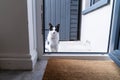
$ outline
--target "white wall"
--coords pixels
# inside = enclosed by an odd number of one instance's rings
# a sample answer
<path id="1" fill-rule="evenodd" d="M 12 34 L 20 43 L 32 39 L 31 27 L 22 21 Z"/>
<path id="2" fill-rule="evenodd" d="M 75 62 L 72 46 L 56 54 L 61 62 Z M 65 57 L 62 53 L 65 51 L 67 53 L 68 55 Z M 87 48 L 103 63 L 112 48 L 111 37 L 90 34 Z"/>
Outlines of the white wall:
<path id="1" fill-rule="evenodd" d="M 110 26 L 112 11 L 113 0 L 110 0 L 110 4 L 107 5 L 96 10 L 85 15 L 82 15 L 82 19 L 81 32 L 81 41 L 85 42 L 86 40 L 90 41 L 91 46 L 92 48 L 92 52 L 105 52 L 107 51 L 108 43 L 109 36 Z M 85 0 L 81 1 L 83 2 L 82 5 L 84 11 L 85 8 Z"/>
<path id="2" fill-rule="evenodd" d="M 37 56 L 35 44 L 34 39 L 34 31 L 33 31 L 35 26 L 34 25 L 32 15 L 33 17 L 32 10 L 32 1 L 34 0 L 0 0 L 0 33 L 0 69 L 13 69 L 26 70 L 30 69 L 29 70 L 33 68 L 36 61 Z"/>

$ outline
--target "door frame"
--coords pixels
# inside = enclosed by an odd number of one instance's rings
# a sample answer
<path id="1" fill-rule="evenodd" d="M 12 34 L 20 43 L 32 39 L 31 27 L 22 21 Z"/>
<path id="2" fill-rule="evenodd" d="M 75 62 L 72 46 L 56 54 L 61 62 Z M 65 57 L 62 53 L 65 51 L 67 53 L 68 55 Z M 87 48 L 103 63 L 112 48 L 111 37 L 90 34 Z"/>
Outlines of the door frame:
<path id="1" fill-rule="evenodd" d="M 109 45 L 108 51 L 110 52 L 115 50 L 118 49 L 119 43 L 119 36 L 120 26 L 120 22 L 119 24 L 120 20 L 120 14 L 119 16 L 120 12 L 120 0 L 114 0 L 113 3 L 114 4 L 113 7 L 112 17 L 111 24 L 111 30 L 109 39 L 109 43 L 108 47 Z"/>
<path id="2" fill-rule="evenodd" d="M 98 53 L 100 52 L 79 52 L 79 54 L 75 52 L 73 52 L 69 54 L 69 52 L 65 53 L 67 52 L 60 54 L 62 53 L 57 52 L 59 53 L 51 53 L 53 54 L 46 53 L 45 55 L 44 50 L 44 45 L 43 30 L 43 25 L 42 20 L 44 20 L 43 16 L 44 16 L 43 11 L 44 13 L 43 4 L 43 0 L 37 0 L 36 3 L 36 10 L 37 8 L 36 13 L 37 19 L 36 17 L 37 27 L 37 45 L 38 43 L 37 47 L 39 59 L 43 59 L 56 58 L 69 58 L 78 59 L 76 58 L 81 59 L 85 59 L 90 60 L 88 59 L 95 60 L 108 60 L 109 58 L 107 54 L 103 52 Z M 111 24 L 112 26 L 111 27 L 111 31 L 110 38 L 111 40 L 109 42 L 110 46 L 109 44 L 110 47 L 112 46 L 111 43 L 112 42 L 114 42 L 115 41 L 113 35 L 114 37 L 113 33 L 114 35 L 116 28 L 115 30 L 112 28 L 113 26 L 113 22 L 114 22 L 112 19 Z M 111 48 L 109 48 L 109 50 L 113 49 Z M 43 14 L 43 15 L 42 17 L 41 14 Z"/>
<path id="3" fill-rule="evenodd" d="M 79 0 L 78 7 L 78 18 L 79 16 L 78 21 L 77 30 L 78 28 L 77 33 L 77 40 L 81 40 L 81 24 L 82 20 L 81 22 L 82 18 L 81 20 L 82 16 L 81 13 L 82 15 L 82 0 Z"/>

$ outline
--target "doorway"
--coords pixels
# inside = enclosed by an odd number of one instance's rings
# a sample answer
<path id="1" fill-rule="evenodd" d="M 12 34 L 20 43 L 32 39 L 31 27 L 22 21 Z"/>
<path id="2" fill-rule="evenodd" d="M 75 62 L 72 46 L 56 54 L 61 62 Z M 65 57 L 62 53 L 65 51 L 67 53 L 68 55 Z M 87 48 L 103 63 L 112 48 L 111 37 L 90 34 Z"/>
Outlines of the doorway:
<path id="1" fill-rule="evenodd" d="M 106 53 L 108 48 L 108 44 L 106 40 L 108 40 L 109 36 L 110 35 L 107 36 L 105 41 L 106 41 L 105 51 L 103 51 L 104 48 L 101 49 L 98 44 L 97 45 L 93 45 L 97 43 L 98 43 L 98 41 L 96 41 L 102 39 L 100 35 L 98 40 L 96 37 L 93 37 L 97 39 L 93 39 L 95 40 L 92 42 L 86 39 L 87 40 L 82 41 L 81 35 L 83 36 L 83 34 L 81 34 L 81 31 L 84 31 L 80 29 L 82 28 L 80 27 L 79 31 L 80 30 L 79 32 L 80 36 L 81 39 L 77 41 L 79 41 L 79 43 L 74 43 L 76 44 L 80 45 L 79 44 L 83 46 L 81 48 L 85 48 L 83 49 L 87 48 L 84 46 L 88 46 L 86 47 L 91 49 L 90 50 L 88 51 L 84 51 L 86 50 L 82 51 L 79 46 L 79 49 L 77 50 L 81 50 L 77 53 L 86 52 L 92 52 L 92 53 L 96 52 L 100 52 L 100 55 L 102 53 Z M 69 42 L 67 43 L 70 44 L 65 46 L 67 47 L 73 43 L 73 42 L 77 42 L 76 41 L 72 41 L 71 42 L 70 40 L 65 42 Z M 110 14 L 109 18 L 110 17 L 108 21 L 108 25 L 106 26 L 110 27 L 109 23 L 110 25 L 111 16 Z M 112 2 L 110 5 L 106 5 L 110 7 L 109 11 L 111 11 L 108 13 L 112 12 L 111 5 L 112 7 Z M 45 36 L 44 35 L 46 34 L 42 35 L 43 39 L 44 39 L 43 42 L 44 43 L 45 43 Z M 66 52 L 70 52 L 69 53 L 71 52 L 70 49 L 71 51 L 70 47 L 68 51 L 65 51 Z M 43 28 L 42 31 L 43 29 L 43 33 L 46 33 L 44 32 L 45 28 L 43 25 L 44 30 Z M 85 30 L 87 31 L 84 32 L 90 32 L 88 31 L 89 29 L 91 28 Z M 97 11 L 100 11 L 98 10 L 97 9 L 94 13 L 96 12 L 97 14 Z M 42 17 L 44 17 L 43 22 L 45 21 L 44 18 L 45 20 L 45 16 Z M 45 44 L 43 44 L 43 49 L 44 51 L 44 46 Z M 76 52 L 78 51 L 75 50 L 72 52 Z M 63 54 L 64 52 L 64 51 L 59 51 L 61 52 L 60 53 L 62 52 Z M 82 5 L 79 6 L 83 6 L 83 4 L 84 3 L 81 3 Z M 78 48 L 78 46 L 76 45 L 74 46 Z M 89 15 L 84 15 L 84 16 L 88 16 Z M 93 32 L 96 32 L 94 29 Z M 79 17 L 81 14 L 78 15 L 78 16 Z M 87 22 L 84 22 L 81 24 L 85 23 Z M 85 20 L 84 18 L 82 21 Z M 93 25 L 94 26 L 89 26 L 91 27 L 95 26 Z M 45 15 L 44 12 L 43 15 Z M 90 15 L 91 14 L 93 13 L 88 14 Z M 59 41 L 62 42 L 62 40 Z M 94 50 L 91 50 L 93 49 L 94 47 Z M 106 19 L 108 19 L 107 17 Z M 98 20 L 100 20 L 99 18 Z M 81 25 L 80 23 L 79 25 Z M 44 11 L 44 8 L 43 9 Z M 101 8 L 100 10 L 101 11 Z M 93 21 L 94 23 L 94 20 Z M 45 26 L 45 23 L 44 24 Z M 62 46 L 63 48 L 63 45 Z"/>

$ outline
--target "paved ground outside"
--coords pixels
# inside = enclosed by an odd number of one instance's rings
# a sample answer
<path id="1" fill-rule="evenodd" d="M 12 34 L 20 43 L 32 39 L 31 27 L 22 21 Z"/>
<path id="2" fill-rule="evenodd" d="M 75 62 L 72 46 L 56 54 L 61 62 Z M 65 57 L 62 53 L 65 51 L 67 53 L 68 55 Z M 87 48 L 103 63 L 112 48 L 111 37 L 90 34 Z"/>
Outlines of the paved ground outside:
<path id="1" fill-rule="evenodd" d="M 59 48 L 58 52 L 90 52 L 91 51 L 91 47 L 89 42 L 73 41 L 60 41 L 59 46 Z"/>

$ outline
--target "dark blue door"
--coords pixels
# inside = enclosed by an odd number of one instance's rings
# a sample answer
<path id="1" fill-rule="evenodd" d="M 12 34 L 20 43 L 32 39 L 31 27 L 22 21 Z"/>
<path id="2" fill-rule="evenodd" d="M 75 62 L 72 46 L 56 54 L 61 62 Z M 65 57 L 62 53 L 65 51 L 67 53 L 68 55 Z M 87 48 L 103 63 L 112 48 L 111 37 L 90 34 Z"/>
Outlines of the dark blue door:
<path id="1" fill-rule="evenodd" d="M 78 5 L 79 1 L 78 3 L 79 0 L 46 0 L 44 1 L 45 11 L 45 39 L 48 33 L 49 28 L 48 24 L 51 23 L 54 25 L 60 24 L 60 40 L 68 41 L 71 40 L 77 40 L 77 38 L 78 34 L 77 36 L 78 29 L 77 31 L 78 27 Z"/>
<path id="2" fill-rule="evenodd" d="M 45 0 L 44 4 L 45 8 L 45 39 L 48 33 L 49 27 L 49 25 L 47 24 L 52 23 L 53 25 L 60 24 L 60 40 L 65 40 L 63 41 L 70 40 L 70 4 L 71 0 Z"/>

